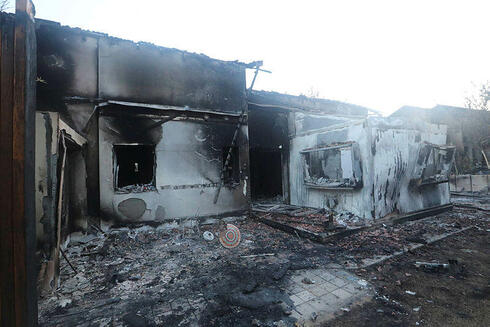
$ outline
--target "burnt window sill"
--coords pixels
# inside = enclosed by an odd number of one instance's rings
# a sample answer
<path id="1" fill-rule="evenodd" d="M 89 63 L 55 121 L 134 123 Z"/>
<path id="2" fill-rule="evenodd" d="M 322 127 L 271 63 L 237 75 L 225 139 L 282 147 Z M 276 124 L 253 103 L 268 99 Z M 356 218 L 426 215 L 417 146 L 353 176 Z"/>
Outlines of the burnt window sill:
<path id="1" fill-rule="evenodd" d="M 141 185 L 130 185 L 122 187 L 116 188 L 115 191 L 116 194 L 122 194 L 139 193 L 156 192 L 157 188 L 152 184 L 143 184 Z"/>
<path id="2" fill-rule="evenodd" d="M 316 189 L 335 190 L 353 190 L 357 188 L 351 185 L 346 185 L 343 183 L 336 183 L 322 184 L 318 184 L 310 183 L 305 181 L 304 185 L 308 188 Z"/>

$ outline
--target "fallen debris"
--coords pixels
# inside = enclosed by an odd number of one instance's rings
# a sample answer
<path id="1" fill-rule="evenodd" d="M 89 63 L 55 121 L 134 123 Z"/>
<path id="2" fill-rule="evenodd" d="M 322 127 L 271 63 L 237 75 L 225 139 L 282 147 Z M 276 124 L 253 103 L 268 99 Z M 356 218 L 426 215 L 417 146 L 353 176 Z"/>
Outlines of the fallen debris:
<path id="1" fill-rule="evenodd" d="M 315 284 L 315 281 L 314 281 L 307 277 L 306 277 L 302 279 L 302 283 L 307 284 Z"/>
<path id="2" fill-rule="evenodd" d="M 63 257 L 69 265 L 76 275 L 78 273 L 77 271 L 68 259 L 65 254 L 62 248 L 60 248 L 60 251 Z"/>
<path id="3" fill-rule="evenodd" d="M 266 256 L 273 256 L 276 254 L 272 253 L 265 253 L 261 254 L 247 255 L 241 256 L 243 258 L 252 258 Z"/>
<path id="4" fill-rule="evenodd" d="M 418 268 L 425 268 L 426 270 L 433 271 L 444 269 L 448 269 L 450 266 L 450 264 L 446 264 L 435 262 L 415 262 L 415 266 Z"/>
<path id="5" fill-rule="evenodd" d="M 214 240 L 214 234 L 208 231 L 205 231 L 203 234 L 203 238 L 207 241 L 211 241 Z"/>

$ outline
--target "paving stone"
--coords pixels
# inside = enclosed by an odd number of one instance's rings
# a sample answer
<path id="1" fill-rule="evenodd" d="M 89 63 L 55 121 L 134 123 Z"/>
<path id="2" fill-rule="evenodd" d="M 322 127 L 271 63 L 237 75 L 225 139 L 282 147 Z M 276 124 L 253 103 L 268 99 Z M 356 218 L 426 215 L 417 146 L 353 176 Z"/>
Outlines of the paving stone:
<path id="1" fill-rule="evenodd" d="M 318 280 L 318 276 L 311 271 L 310 272 L 309 270 L 304 272 L 303 277 L 309 278 L 310 279 L 314 281 L 317 281 Z"/>
<path id="2" fill-rule="evenodd" d="M 316 297 L 316 296 L 309 292 L 309 291 L 306 290 L 297 294 L 296 295 L 300 298 L 305 301 L 308 301 Z"/>
<path id="3" fill-rule="evenodd" d="M 336 290 L 331 293 L 333 294 L 339 298 L 339 299 L 344 300 L 349 298 L 353 296 L 348 292 L 341 288 L 340 288 Z"/>
<path id="4" fill-rule="evenodd" d="M 333 279 L 329 281 L 331 283 L 339 287 L 341 287 L 347 284 L 348 283 L 345 279 L 336 277 L 336 278 Z"/>
<path id="5" fill-rule="evenodd" d="M 323 295 L 329 292 L 326 288 L 322 287 L 323 285 L 324 284 L 320 284 L 308 290 L 312 293 L 312 294 L 318 297 Z M 326 281 L 325 283 L 327 283 Z M 328 289 L 328 286 L 327 287 Z"/>
<path id="6" fill-rule="evenodd" d="M 293 301 L 294 306 L 298 306 L 303 303 L 305 302 L 305 301 L 296 295 L 291 295 L 293 296 L 290 296 L 291 301 Z"/>
<path id="7" fill-rule="evenodd" d="M 291 278 L 291 280 L 298 284 L 300 284 L 302 279 L 304 278 L 303 274 L 296 274 L 298 275 L 293 275 Z"/>
<path id="8" fill-rule="evenodd" d="M 325 273 L 325 269 L 314 269 L 309 271 L 316 276 L 320 276 L 324 271 Z"/>
<path id="9" fill-rule="evenodd" d="M 349 283 L 345 285 L 341 288 L 352 294 L 354 294 L 360 292 L 360 287 L 357 283 L 353 284 L 354 283 Z"/>
<path id="10" fill-rule="evenodd" d="M 335 278 L 336 278 L 336 276 L 327 271 L 322 271 L 324 272 L 318 275 L 318 276 L 324 280 L 327 281 L 329 281 Z"/>
<path id="11" fill-rule="evenodd" d="M 325 289 L 328 292 L 332 292 L 338 288 L 339 287 L 329 282 L 323 282 L 325 283 L 321 284 L 321 288 Z"/>
<path id="12" fill-rule="evenodd" d="M 320 313 L 330 311 L 332 306 L 328 303 L 324 301 L 321 298 L 317 298 L 307 302 L 309 304 L 315 309 L 317 313 Z"/>
<path id="13" fill-rule="evenodd" d="M 286 292 L 289 294 L 296 294 L 304 291 L 305 289 L 299 285 L 295 283 L 291 286 L 286 288 Z"/>
<path id="14" fill-rule="evenodd" d="M 306 290 L 310 290 L 318 287 L 319 284 L 318 281 L 313 281 L 315 282 L 311 284 L 303 283 L 302 283 L 301 287 L 305 289 Z M 324 281 L 320 279 L 323 284 Z"/>

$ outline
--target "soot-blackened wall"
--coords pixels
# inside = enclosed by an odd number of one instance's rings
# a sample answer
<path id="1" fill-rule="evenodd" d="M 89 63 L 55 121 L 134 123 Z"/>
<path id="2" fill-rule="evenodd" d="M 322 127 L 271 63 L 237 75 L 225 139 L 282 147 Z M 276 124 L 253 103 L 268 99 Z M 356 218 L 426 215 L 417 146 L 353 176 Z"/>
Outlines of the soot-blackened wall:
<path id="1" fill-rule="evenodd" d="M 248 209 L 248 133 L 246 124 L 241 126 L 237 145 L 239 150 L 239 183 L 223 186 L 216 205 L 213 200 L 218 188 L 223 161 L 223 148 L 230 146 L 236 125 L 224 122 L 218 123 L 185 120 L 169 121 L 145 134 L 138 133 L 156 122 L 152 118 L 134 118 L 130 120 L 118 117 L 102 116 L 99 119 L 99 142 L 101 213 L 106 219 L 118 222 L 166 221 L 178 218 L 196 217 L 227 214 Z M 113 145 L 122 143 L 155 144 L 155 188 L 145 192 L 134 192 L 126 193 L 114 191 L 114 168 Z"/>

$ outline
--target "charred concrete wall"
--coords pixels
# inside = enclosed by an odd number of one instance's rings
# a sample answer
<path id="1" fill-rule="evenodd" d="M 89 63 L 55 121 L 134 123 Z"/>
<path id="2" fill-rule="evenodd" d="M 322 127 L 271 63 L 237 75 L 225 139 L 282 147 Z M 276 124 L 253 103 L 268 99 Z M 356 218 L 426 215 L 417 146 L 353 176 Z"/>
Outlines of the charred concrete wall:
<path id="1" fill-rule="evenodd" d="M 410 186 L 419 150 L 425 142 L 442 145 L 446 143 L 446 126 L 423 123 L 408 125 L 401 121 L 378 118 L 358 119 L 344 118 L 336 116 L 322 116 L 300 113 L 296 113 L 294 117 L 295 135 L 291 138 L 290 153 L 290 162 L 291 204 L 335 209 L 333 210 L 351 212 L 360 217 L 370 219 L 383 217 L 390 214 L 405 213 L 438 206 L 449 203 L 448 183 L 431 184 L 420 187 Z M 359 158 L 352 157 L 354 162 L 360 161 L 360 168 L 362 175 L 362 182 L 360 187 L 346 185 L 337 187 L 308 186 L 305 182 L 305 164 L 302 152 L 306 149 L 337 147 L 347 142 L 357 144 L 359 151 Z M 346 161 L 340 161 L 343 170 L 352 170 L 355 165 L 343 167 L 352 160 L 349 156 Z"/>
<path id="2" fill-rule="evenodd" d="M 408 121 L 421 120 L 435 124 L 442 124 L 447 125 L 447 143 L 456 146 L 455 166 L 458 174 L 467 174 L 476 173 L 487 170 L 486 166 L 486 162 L 482 151 L 486 151 L 487 157 L 490 156 L 488 145 L 490 142 L 490 112 L 481 110 L 474 110 L 458 107 L 438 105 L 430 109 L 407 106 L 402 107 L 391 115 Z"/>
<path id="3" fill-rule="evenodd" d="M 206 56 L 144 43 L 136 43 L 111 37 L 106 35 L 63 26 L 51 21 L 38 20 L 37 25 L 38 63 L 38 74 L 41 81 L 38 84 L 38 109 L 62 112 L 70 117 L 78 131 L 81 132 L 93 110 L 93 101 L 107 99 L 191 107 L 239 113 L 245 104 L 245 81 L 244 68 L 236 63 L 226 62 L 212 59 Z"/>
<path id="4" fill-rule="evenodd" d="M 441 145 L 446 145 L 447 126 L 426 123 L 408 124 L 404 121 L 393 119 L 370 119 L 369 123 L 371 138 L 371 153 L 373 164 L 374 179 L 373 200 L 376 218 L 382 217 L 392 213 L 398 213 L 402 214 L 447 204 L 450 203 L 448 183 L 432 183 L 418 187 L 411 185 L 411 181 L 414 177 L 414 173 L 419 151 L 427 143 Z"/>
<path id="5" fill-rule="evenodd" d="M 236 125 L 228 123 L 216 123 L 185 120 L 169 121 L 145 134 L 137 133 L 156 122 L 152 118 L 135 118 L 130 121 L 121 117 L 101 116 L 99 122 L 100 197 L 101 195 L 100 209 L 105 219 L 117 222 L 131 222 L 152 221 L 161 222 L 181 218 L 187 218 L 225 214 L 248 209 L 248 196 L 249 192 L 248 177 L 248 130 L 246 125 L 242 125 L 238 139 L 239 170 L 238 181 L 224 186 L 221 190 L 217 204 L 212 203 L 220 181 L 220 175 L 223 164 L 223 150 L 231 144 Z M 115 170 L 114 146 L 127 143 L 155 145 L 155 167 L 154 186 L 143 192 L 121 192 L 115 189 Z M 133 124 L 131 130 L 128 124 Z"/>
<path id="6" fill-rule="evenodd" d="M 369 135 L 365 120 L 354 120 L 342 117 L 310 115 L 302 113 L 297 113 L 293 115 L 295 130 L 290 142 L 290 176 L 291 204 L 322 208 L 329 208 L 334 210 L 351 212 L 360 217 L 371 218 L 373 207 L 371 191 L 367 185 L 372 185 L 373 168 L 366 159 L 370 156 Z M 344 143 L 349 141 L 357 143 L 359 147 L 363 187 L 359 189 L 343 188 L 334 188 L 330 189 L 322 188 L 307 187 L 305 183 L 303 150 L 307 149 Z M 318 122 L 313 124 L 304 124 L 317 118 Z M 324 129 L 317 129 L 318 125 L 323 123 Z"/>
<path id="7" fill-rule="evenodd" d="M 211 59 L 203 55 L 192 54 L 174 49 L 159 47 L 149 44 L 141 44 L 109 38 L 101 38 L 99 42 L 99 94 L 101 98 L 149 103 L 154 103 L 196 108 L 204 108 L 232 112 L 240 112 L 245 102 L 245 87 L 244 68 L 237 65 Z"/>

